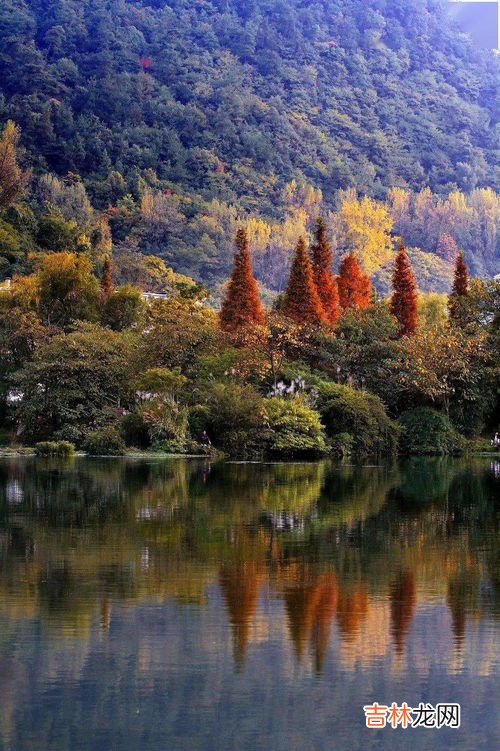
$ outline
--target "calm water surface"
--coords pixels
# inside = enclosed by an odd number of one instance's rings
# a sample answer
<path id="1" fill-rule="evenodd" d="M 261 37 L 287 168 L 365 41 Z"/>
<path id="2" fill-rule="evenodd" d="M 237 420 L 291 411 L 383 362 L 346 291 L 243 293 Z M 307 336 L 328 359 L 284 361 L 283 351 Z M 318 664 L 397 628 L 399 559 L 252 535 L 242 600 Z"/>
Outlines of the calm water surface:
<path id="1" fill-rule="evenodd" d="M 351 751 L 357 749 L 499 749 L 500 536 L 499 531 L 500 463 L 489 460 L 415 461 L 400 465 L 352 467 L 329 464 L 256 465 L 242 464 L 210 465 L 203 461 L 75 460 L 63 463 L 38 460 L 0 459 L 0 750 L 5 751 L 317 751 Z M 463 708 L 461 729 L 366 730 L 362 705 L 372 703 L 460 702 Z"/>

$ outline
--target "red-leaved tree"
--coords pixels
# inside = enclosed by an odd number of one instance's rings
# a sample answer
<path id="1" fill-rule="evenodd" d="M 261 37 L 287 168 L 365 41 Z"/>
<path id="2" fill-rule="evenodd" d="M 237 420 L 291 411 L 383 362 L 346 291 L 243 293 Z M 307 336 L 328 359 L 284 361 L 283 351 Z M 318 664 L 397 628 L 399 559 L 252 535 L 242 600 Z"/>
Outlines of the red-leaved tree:
<path id="1" fill-rule="evenodd" d="M 411 263 L 405 248 L 401 243 L 396 258 L 392 280 L 393 286 L 393 292 L 390 305 L 392 314 L 395 316 L 399 323 L 399 336 L 411 335 L 416 331 L 418 324 L 418 293 L 417 286 Z"/>
<path id="2" fill-rule="evenodd" d="M 458 323 L 464 322 L 464 301 L 468 294 L 468 270 L 462 253 L 459 253 L 456 260 L 453 285 L 451 293 L 448 299 L 448 308 L 451 319 Z"/>
<path id="3" fill-rule="evenodd" d="M 300 238 L 298 242 L 292 265 L 283 305 L 283 313 L 297 323 L 302 324 L 319 324 L 326 321 L 325 315 L 314 280 L 311 262 L 304 239 Z"/>
<path id="4" fill-rule="evenodd" d="M 340 305 L 343 310 L 350 308 L 364 309 L 370 306 L 372 290 L 371 282 L 367 275 L 363 272 L 355 255 L 351 252 L 342 259 L 338 281 L 338 286 Z"/>
<path id="5" fill-rule="evenodd" d="M 236 250 L 234 258 L 234 265 L 220 313 L 220 324 L 222 329 L 231 333 L 235 333 L 248 326 L 260 325 L 264 324 L 264 314 L 261 302 L 257 283 L 252 272 L 247 232 L 241 227 L 236 234 Z"/>
<path id="6" fill-rule="evenodd" d="M 311 249 L 314 279 L 319 297 L 321 301 L 326 319 L 330 324 L 335 325 L 340 315 L 339 291 L 336 279 L 331 269 L 332 261 L 332 251 L 327 236 L 326 224 L 322 218 L 318 218 L 316 232 L 315 242 Z"/>

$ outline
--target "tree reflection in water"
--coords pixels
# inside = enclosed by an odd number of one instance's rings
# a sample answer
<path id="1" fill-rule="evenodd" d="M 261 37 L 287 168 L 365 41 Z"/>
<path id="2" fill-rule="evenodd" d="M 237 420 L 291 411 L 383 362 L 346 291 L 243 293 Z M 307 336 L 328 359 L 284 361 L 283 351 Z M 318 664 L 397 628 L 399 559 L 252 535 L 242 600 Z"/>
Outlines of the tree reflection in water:
<path id="1" fill-rule="evenodd" d="M 375 639 L 402 657 L 417 609 L 437 597 L 447 606 L 456 649 L 462 648 L 469 618 L 497 617 L 499 610 L 497 493 L 499 479 L 483 461 L 414 460 L 397 466 L 361 467 L 326 464 L 209 464 L 205 461 L 71 460 L 67 462 L 11 459 L 0 462 L 0 601 L 3 618 L 16 622 L 37 619 L 43 633 L 81 639 L 90 638 L 96 623 L 103 639 L 110 630 L 114 608 L 169 600 L 203 610 L 214 587 L 219 588 L 230 630 L 236 669 L 241 670 L 263 617 L 272 632 L 275 610 L 261 607 L 269 598 L 282 603 L 287 625 L 281 638 L 288 639 L 298 662 L 309 656 L 314 670 L 321 675 L 334 636 L 352 650 L 373 649 Z"/>

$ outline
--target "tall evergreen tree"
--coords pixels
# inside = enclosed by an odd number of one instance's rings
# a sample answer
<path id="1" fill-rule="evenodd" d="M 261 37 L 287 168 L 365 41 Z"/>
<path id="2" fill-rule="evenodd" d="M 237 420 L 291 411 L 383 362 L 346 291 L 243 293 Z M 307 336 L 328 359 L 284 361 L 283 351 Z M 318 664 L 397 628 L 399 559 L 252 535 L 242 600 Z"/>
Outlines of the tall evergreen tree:
<path id="1" fill-rule="evenodd" d="M 239 228 L 236 237 L 236 249 L 233 269 L 220 313 L 220 324 L 223 330 L 234 333 L 248 326 L 264 324 L 264 314 L 259 294 L 258 286 L 252 271 L 249 248 L 248 237 L 245 229 Z"/>
<path id="2" fill-rule="evenodd" d="M 448 308 L 451 319 L 457 323 L 463 322 L 465 313 L 463 304 L 468 294 L 468 270 L 462 253 L 459 253 L 456 260 L 454 279 L 451 292 L 448 299 Z"/>
<path id="3" fill-rule="evenodd" d="M 412 267 L 405 247 L 401 243 L 396 258 L 392 280 L 393 286 L 393 292 L 391 300 L 391 312 L 397 319 L 399 323 L 399 332 L 400 336 L 410 335 L 415 332 L 418 324 L 418 294 L 416 282 Z"/>
<path id="4" fill-rule="evenodd" d="M 335 277 L 331 270 L 332 262 L 332 251 L 327 236 L 326 224 L 320 216 L 317 223 L 315 243 L 312 247 L 312 258 L 314 279 L 319 297 L 322 304 L 326 319 L 330 324 L 335 325 L 340 315 L 340 307 L 338 285 Z"/>
<path id="5" fill-rule="evenodd" d="M 350 308 L 364 309 L 370 306 L 372 290 L 371 282 L 367 275 L 363 272 L 355 255 L 351 252 L 342 259 L 338 281 L 338 286 L 340 305 L 343 310 Z"/>
<path id="6" fill-rule="evenodd" d="M 326 321 L 325 313 L 315 284 L 311 262 L 304 239 L 300 238 L 298 242 L 285 295 L 283 307 L 283 313 L 297 323 L 302 324 L 319 324 Z"/>

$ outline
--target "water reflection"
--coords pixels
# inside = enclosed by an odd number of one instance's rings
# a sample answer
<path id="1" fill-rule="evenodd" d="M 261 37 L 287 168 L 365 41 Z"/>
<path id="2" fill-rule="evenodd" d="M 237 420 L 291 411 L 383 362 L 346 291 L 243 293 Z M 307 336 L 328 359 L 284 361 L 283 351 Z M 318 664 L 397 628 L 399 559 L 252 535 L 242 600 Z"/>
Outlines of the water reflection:
<path id="1" fill-rule="evenodd" d="M 369 467 L 334 466 L 328 463 L 279 465 L 209 464 L 203 461 L 70 460 L 66 462 L 12 459 L 0 461 L 0 691 L 5 700 L 0 732 L 5 748 L 31 748 L 22 733 L 20 695 L 33 700 L 29 678 L 35 666 L 40 683 L 64 688 L 83 681 L 91 664 L 100 686 L 129 678 L 146 693 L 159 671 L 190 697 L 192 676 L 218 675 L 229 642 L 233 673 L 251 679 L 254 670 L 267 670 L 267 659 L 277 661 L 268 690 L 277 695 L 297 668 L 320 680 L 332 680 L 332 670 L 354 675 L 383 666 L 384 675 L 429 675 L 432 663 L 443 674 L 494 675 L 498 664 L 499 572 L 498 504 L 500 479 L 487 462 L 414 460 L 401 465 Z M 183 726 L 181 745 L 204 733 Z M 121 748 L 137 747 L 125 736 Z M 53 748 L 72 747 L 60 738 Z M 104 663 L 94 662 L 103 649 Z M 165 719 L 164 733 L 174 732 Z M 405 698 L 368 695 L 372 699 Z M 37 730 L 37 747 L 45 747 Z"/>

